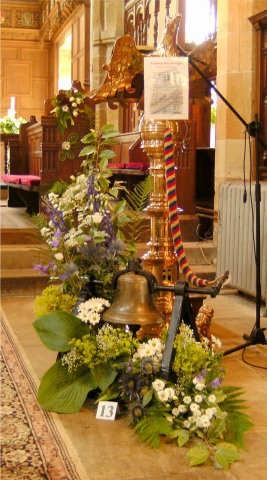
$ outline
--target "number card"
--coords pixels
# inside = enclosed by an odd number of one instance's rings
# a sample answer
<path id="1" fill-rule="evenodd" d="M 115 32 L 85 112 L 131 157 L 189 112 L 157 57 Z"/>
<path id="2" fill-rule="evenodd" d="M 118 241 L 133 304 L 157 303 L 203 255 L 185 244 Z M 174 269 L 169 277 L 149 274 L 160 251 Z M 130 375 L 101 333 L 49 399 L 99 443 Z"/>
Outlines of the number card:
<path id="1" fill-rule="evenodd" d="M 98 404 L 97 412 L 96 413 L 96 417 L 97 419 L 110 420 L 115 420 L 115 417 L 117 412 L 118 406 L 118 402 L 104 401 L 100 401 Z"/>

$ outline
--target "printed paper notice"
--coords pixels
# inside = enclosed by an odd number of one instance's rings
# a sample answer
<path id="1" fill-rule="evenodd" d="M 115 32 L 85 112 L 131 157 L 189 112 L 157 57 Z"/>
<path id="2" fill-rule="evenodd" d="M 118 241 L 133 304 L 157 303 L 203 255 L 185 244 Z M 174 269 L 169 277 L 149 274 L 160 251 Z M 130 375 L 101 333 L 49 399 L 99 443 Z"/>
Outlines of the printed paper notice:
<path id="1" fill-rule="evenodd" d="M 188 119 L 189 78 L 188 69 L 188 57 L 144 57 L 144 113 L 146 119 L 154 119 L 171 120 Z"/>

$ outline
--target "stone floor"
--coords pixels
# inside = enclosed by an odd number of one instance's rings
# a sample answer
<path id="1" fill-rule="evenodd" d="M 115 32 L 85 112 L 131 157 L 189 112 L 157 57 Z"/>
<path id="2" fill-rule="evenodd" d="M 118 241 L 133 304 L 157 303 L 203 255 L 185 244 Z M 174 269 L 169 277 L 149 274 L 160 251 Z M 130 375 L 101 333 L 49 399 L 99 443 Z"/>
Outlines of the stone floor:
<path id="1" fill-rule="evenodd" d="M 79 455 L 80 459 L 88 474 L 88 480 L 188 480 L 224 479 L 235 480 L 262 480 L 266 478 L 267 458 L 266 454 L 267 448 L 267 345 L 256 344 L 224 356 L 224 363 L 227 374 L 224 384 L 239 386 L 244 389 L 244 395 L 254 426 L 245 436 L 246 449 L 241 451 L 241 460 L 235 464 L 226 472 L 210 467 L 201 467 L 189 468 L 185 457 L 186 449 L 180 449 L 173 445 L 164 445 L 158 450 L 152 450 L 146 446 L 139 444 L 134 433 L 128 426 L 128 418 L 118 418 L 113 423 L 95 419 L 96 407 L 89 400 L 78 414 L 58 415 Z M 251 334 L 256 318 L 255 300 L 239 294 L 238 291 L 225 289 L 215 298 L 208 297 L 204 302 L 214 308 L 215 313 L 212 324 L 212 333 L 222 340 L 224 352 L 244 344 L 243 334 Z M 43 347 L 34 331 L 32 324 L 34 317 L 33 309 L 34 297 L 30 293 L 18 296 L 10 295 L 1 297 L 1 306 L 39 379 L 55 360 L 55 354 Z M 267 328 L 266 307 L 262 306 L 260 321 L 260 328 Z"/>

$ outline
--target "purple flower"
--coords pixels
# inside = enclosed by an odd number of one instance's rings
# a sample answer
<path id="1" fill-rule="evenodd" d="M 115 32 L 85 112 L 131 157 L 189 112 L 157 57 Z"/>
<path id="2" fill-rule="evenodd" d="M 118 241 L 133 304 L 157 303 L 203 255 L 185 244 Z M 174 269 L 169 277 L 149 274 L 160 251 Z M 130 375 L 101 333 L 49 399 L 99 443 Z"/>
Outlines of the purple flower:
<path id="1" fill-rule="evenodd" d="M 47 265 L 35 264 L 33 268 L 34 270 L 38 271 L 42 274 L 48 274 L 51 267 L 54 265 L 53 262 L 51 262 Z"/>
<path id="2" fill-rule="evenodd" d="M 55 239 L 53 239 L 51 243 L 51 244 L 53 248 L 57 248 L 59 246 L 60 242 L 59 240 Z"/>
<path id="3" fill-rule="evenodd" d="M 76 264 L 73 262 L 69 262 L 71 263 L 67 264 L 64 266 L 64 270 L 61 275 L 60 278 L 62 281 L 66 280 L 78 272 L 78 268 Z"/>
<path id="4" fill-rule="evenodd" d="M 219 387 L 221 385 L 222 379 L 221 379 L 218 377 L 216 377 L 211 383 L 211 387 L 214 388 Z"/>

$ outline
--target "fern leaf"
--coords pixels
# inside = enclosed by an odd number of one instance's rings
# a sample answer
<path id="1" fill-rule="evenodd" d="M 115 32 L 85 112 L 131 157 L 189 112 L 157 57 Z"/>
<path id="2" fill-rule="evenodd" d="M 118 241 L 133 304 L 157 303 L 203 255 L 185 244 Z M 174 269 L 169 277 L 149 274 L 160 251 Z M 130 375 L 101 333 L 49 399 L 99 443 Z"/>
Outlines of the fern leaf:
<path id="1" fill-rule="evenodd" d="M 244 448 L 244 440 L 243 436 L 246 431 L 252 428 L 253 424 L 248 414 L 244 413 L 247 408 L 244 404 L 244 400 L 240 398 L 243 393 L 243 389 L 239 387 L 224 387 L 223 390 L 226 394 L 226 398 L 222 405 L 222 409 L 227 412 L 227 416 L 225 425 L 226 429 L 225 428 L 224 438 L 227 442 L 232 443 L 240 448 Z"/>
<path id="2" fill-rule="evenodd" d="M 147 177 L 136 185 L 133 190 L 127 192 L 126 197 L 127 202 L 132 209 L 138 212 L 140 212 L 144 209 L 147 204 L 149 196 L 151 192 L 152 186 L 152 178 L 151 176 L 147 176 Z"/>

